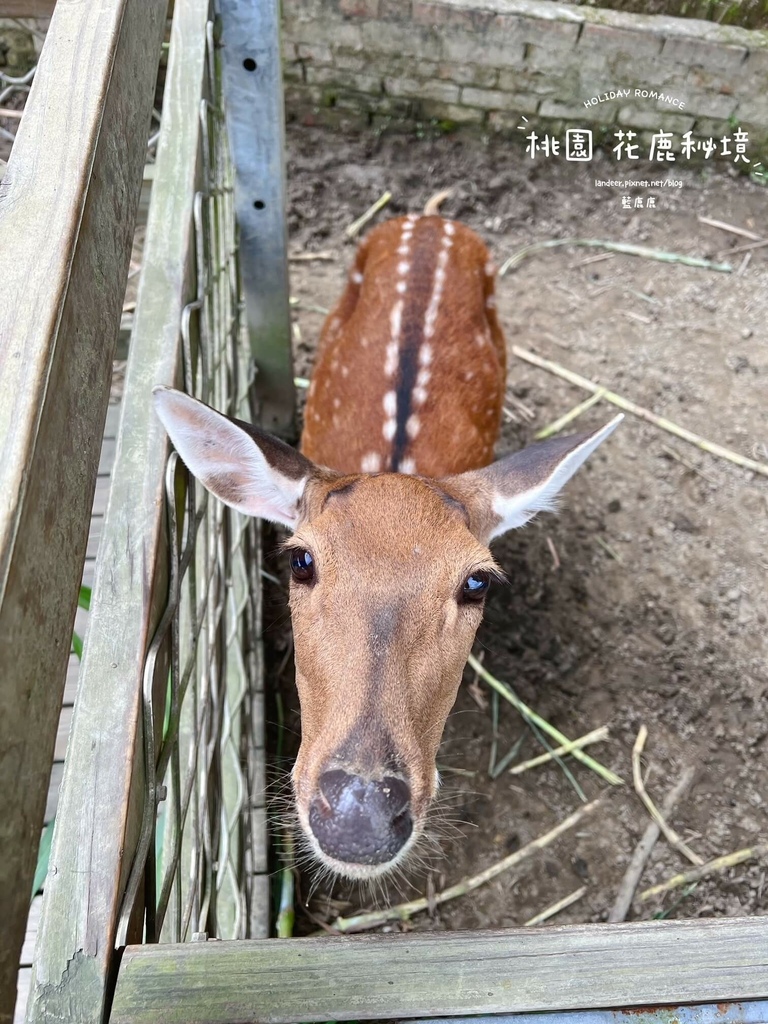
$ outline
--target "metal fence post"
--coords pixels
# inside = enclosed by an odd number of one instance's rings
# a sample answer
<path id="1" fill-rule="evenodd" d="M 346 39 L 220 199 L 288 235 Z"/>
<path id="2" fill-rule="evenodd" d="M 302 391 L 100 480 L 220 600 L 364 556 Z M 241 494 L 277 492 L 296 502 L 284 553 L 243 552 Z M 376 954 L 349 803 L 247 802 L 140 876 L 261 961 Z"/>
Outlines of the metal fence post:
<path id="1" fill-rule="evenodd" d="M 295 433 L 295 398 L 292 367 L 285 209 L 284 117 L 280 44 L 279 0 L 217 0 L 222 23 L 224 85 L 229 139 L 235 170 L 236 213 L 240 231 L 240 252 L 248 331 L 256 373 L 252 392 L 261 426 L 288 438 Z"/>

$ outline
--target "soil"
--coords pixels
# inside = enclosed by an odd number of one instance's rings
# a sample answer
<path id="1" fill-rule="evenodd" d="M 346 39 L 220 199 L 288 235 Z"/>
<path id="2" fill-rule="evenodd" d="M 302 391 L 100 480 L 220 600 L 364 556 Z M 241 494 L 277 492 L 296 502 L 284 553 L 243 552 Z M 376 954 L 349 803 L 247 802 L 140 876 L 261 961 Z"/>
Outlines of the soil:
<path id="1" fill-rule="evenodd" d="M 704 861 L 768 839 L 768 674 L 766 670 L 768 479 L 708 454 L 631 415 L 567 487 L 563 509 L 495 542 L 494 553 L 512 583 L 491 593 L 476 646 L 492 673 L 513 685 L 520 697 L 571 738 L 607 724 L 611 738 L 590 751 L 626 781 L 587 822 L 515 870 L 407 925 L 419 929 L 515 927 L 583 885 L 585 896 L 556 918 L 557 924 L 605 920 L 633 850 L 650 819 L 632 787 L 631 750 L 641 724 L 649 730 L 644 759 L 646 787 L 659 805 L 686 765 L 696 766 L 696 783 L 671 816 L 672 825 Z M 387 188 L 394 196 L 382 217 L 420 209 L 433 193 L 450 185 L 457 191 L 442 211 L 469 224 L 486 240 L 499 262 L 533 241 L 573 237 L 606 239 L 731 262 L 740 273 L 725 273 L 616 254 L 597 260 L 599 250 L 567 247 L 532 254 L 498 284 L 498 305 L 508 342 L 543 355 L 744 456 L 768 463 L 768 249 L 726 254 L 747 239 L 698 223 L 702 215 L 758 232 L 765 226 L 768 191 L 744 177 L 674 166 L 668 175 L 684 182 L 680 189 L 594 187 L 594 178 L 616 178 L 613 158 L 598 155 L 589 166 L 530 159 L 511 147 L 455 138 L 348 137 L 296 126 L 288 131 L 291 252 L 329 252 L 334 260 L 291 263 L 292 293 L 297 299 L 296 373 L 309 377 L 322 314 L 340 293 L 353 252 L 343 230 Z M 439 802 L 455 828 L 428 870 L 415 867 L 387 897 L 396 900 L 437 889 L 481 870 L 553 827 L 580 805 L 580 798 L 558 765 L 490 779 L 488 770 L 493 734 L 491 709 L 477 706 L 468 669 L 438 757 L 444 781 Z M 724 871 L 690 888 L 633 905 L 630 918 L 750 915 L 768 913 L 764 858 Z M 511 452 L 586 397 L 586 392 L 509 354 L 508 406 L 513 416 L 503 427 L 496 454 Z M 287 726 L 299 732 L 282 586 L 267 593 L 267 642 L 288 707 Z M 346 883 L 321 884 L 311 899 L 312 920 L 300 913 L 297 931 L 384 899 Z M 512 708 L 501 702 L 498 724 L 498 757 L 522 735 L 519 760 L 541 753 L 541 744 Z M 640 890 L 692 866 L 662 838 L 653 850 Z M 570 769 L 588 798 L 607 788 L 591 771 L 570 760 Z M 616 411 L 602 402 L 579 418 L 577 430 L 597 426 Z M 622 209 L 624 195 L 656 198 L 656 209 Z M 286 580 L 282 559 L 271 556 L 267 567 Z M 661 177 L 658 167 L 636 169 L 634 178 Z"/>

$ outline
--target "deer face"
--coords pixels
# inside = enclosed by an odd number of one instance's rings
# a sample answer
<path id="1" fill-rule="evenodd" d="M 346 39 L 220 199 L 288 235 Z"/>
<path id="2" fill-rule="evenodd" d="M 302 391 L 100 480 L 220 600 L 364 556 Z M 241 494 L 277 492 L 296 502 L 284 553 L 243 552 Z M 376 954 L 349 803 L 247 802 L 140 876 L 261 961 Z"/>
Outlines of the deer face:
<path id="1" fill-rule="evenodd" d="M 336 872 L 354 878 L 370 878 L 389 870 L 405 857 L 418 838 L 437 784 L 436 754 L 482 614 L 484 600 L 491 578 L 500 575 L 486 544 L 494 537 L 527 521 L 539 510 L 550 508 L 558 490 L 621 419 L 592 434 L 557 439 L 529 448 L 485 468 L 438 480 L 395 474 L 339 475 L 324 469 L 257 428 L 229 419 L 181 393 L 164 388 L 155 390 L 156 408 L 185 464 L 210 491 L 237 510 L 281 523 L 293 531 L 286 545 L 292 573 L 290 598 L 302 723 L 302 743 L 292 777 L 300 827 L 317 859 Z"/>

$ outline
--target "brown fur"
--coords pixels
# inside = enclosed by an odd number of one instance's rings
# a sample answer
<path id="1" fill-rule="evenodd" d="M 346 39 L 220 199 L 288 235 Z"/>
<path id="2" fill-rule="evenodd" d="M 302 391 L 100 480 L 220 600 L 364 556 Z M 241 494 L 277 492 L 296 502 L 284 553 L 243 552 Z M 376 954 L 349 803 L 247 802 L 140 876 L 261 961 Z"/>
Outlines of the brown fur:
<path id="1" fill-rule="evenodd" d="M 491 461 L 500 424 L 506 373 L 505 341 L 494 309 L 486 304 L 494 294 L 494 276 L 485 272 L 491 258 L 486 246 L 472 230 L 457 222 L 451 222 L 455 228 L 443 295 L 432 340 L 434 352 L 427 401 L 418 413 L 422 425 L 418 436 L 409 443 L 406 455 L 414 460 L 419 474 L 436 477 L 486 465 Z M 301 451 L 316 463 L 347 473 L 361 472 L 362 459 L 371 452 L 379 454 L 386 469 L 391 446 L 382 435 L 384 395 L 397 384 L 385 376 L 386 346 L 391 341 L 390 314 L 397 297 L 394 288 L 401 256 L 396 252 L 406 218 L 397 218 L 374 229 L 360 245 L 343 296 L 326 321 L 322 331 L 306 409 Z M 422 244 L 422 260 L 430 256 L 428 234 L 435 243 L 445 222 L 441 217 L 422 217 L 414 223 L 413 252 Z M 422 281 L 413 256 L 407 294 L 426 312 L 431 280 Z M 364 275 L 361 285 L 352 278 L 355 273 Z M 488 338 L 479 346 L 477 336 Z"/>

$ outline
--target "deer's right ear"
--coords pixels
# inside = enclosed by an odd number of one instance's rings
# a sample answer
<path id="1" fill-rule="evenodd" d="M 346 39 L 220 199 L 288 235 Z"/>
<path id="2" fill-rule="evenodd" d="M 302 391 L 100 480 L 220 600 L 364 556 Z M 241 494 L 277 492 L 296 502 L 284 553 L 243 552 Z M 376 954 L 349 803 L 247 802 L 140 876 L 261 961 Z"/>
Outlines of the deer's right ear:
<path id="1" fill-rule="evenodd" d="M 160 386 L 152 389 L 155 409 L 181 458 L 193 475 L 216 497 L 239 512 L 269 520 L 293 528 L 297 524 L 299 503 L 308 480 L 316 471 L 314 464 L 288 445 L 254 426 L 231 419 L 189 396 L 171 388 Z"/>

